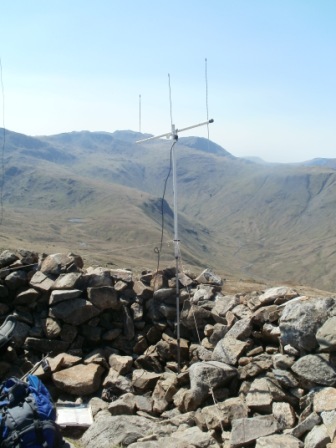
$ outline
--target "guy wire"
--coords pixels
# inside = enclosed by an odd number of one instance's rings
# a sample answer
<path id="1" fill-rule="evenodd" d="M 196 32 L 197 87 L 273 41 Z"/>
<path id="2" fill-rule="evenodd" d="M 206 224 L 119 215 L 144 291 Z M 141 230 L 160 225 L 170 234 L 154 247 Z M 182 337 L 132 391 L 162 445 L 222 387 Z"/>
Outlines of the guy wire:
<path id="1" fill-rule="evenodd" d="M 4 184 L 5 170 L 4 159 L 6 139 L 5 118 L 5 99 L 2 68 L 2 62 L 0 57 L 0 79 L 2 95 L 2 99 L 3 129 L 3 140 L 1 152 L 1 169 L 0 192 L 0 225 L 2 225 L 3 217 L 3 196 Z"/>
<path id="2" fill-rule="evenodd" d="M 157 263 L 157 267 L 156 272 L 160 271 L 159 270 L 160 262 L 160 257 L 162 249 L 163 244 L 164 228 L 164 204 L 166 192 L 167 184 L 169 178 L 172 170 L 172 153 L 175 143 L 176 145 L 176 140 L 174 140 L 171 146 L 170 151 L 170 163 L 168 173 L 165 180 L 164 185 L 163 194 L 161 200 L 161 234 L 160 245 L 159 247 L 155 247 L 154 251 L 156 252 L 158 256 Z"/>

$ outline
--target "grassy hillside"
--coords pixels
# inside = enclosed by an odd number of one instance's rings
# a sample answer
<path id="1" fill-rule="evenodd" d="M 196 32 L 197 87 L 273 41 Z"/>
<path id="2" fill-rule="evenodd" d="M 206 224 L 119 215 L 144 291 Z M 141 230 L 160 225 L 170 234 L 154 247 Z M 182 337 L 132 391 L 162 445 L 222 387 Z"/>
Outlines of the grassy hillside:
<path id="1" fill-rule="evenodd" d="M 5 174 L 3 193 L 3 219 L 0 231 L 0 244 L 14 247 L 40 244 L 42 250 L 54 251 L 64 249 L 80 253 L 91 263 L 113 263 L 119 266 L 155 267 L 157 258 L 154 249 L 160 244 L 162 215 L 161 208 L 164 185 L 170 169 L 170 140 L 160 140 L 139 144 L 135 143 L 142 135 L 131 131 L 118 131 L 112 134 L 106 133 L 75 132 L 46 137 L 33 138 L 7 131 L 4 162 Z M 185 262 L 193 266 L 210 266 L 219 272 L 238 277 L 307 285 L 330 290 L 335 290 L 334 270 L 336 252 L 333 248 L 336 240 L 333 212 L 336 200 L 336 171 L 327 164 L 320 166 L 261 164 L 234 157 L 216 144 L 197 138 L 181 138 L 175 147 L 177 162 L 179 224 L 182 254 Z M 173 263 L 173 245 L 172 181 L 170 176 L 166 188 L 164 222 L 165 226 L 162 262 Z"/>

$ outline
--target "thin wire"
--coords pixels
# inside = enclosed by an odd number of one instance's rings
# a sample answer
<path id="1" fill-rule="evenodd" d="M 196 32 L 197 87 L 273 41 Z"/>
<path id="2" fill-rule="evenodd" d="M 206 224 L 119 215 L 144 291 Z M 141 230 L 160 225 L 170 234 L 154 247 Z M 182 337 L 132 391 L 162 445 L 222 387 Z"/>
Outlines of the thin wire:
<path id="1" fill-rule="evenodd" d="M 163 193 L 161 201 L 161 233 L 160 246 L 155 248 L 154 250 L 157 254 L 158 256 L 156 273 L 157 272 L 159 271 L 160 262 L 160 258 L 163 244 L 164 228 L 164 204 L 166 192 L 167 184 L 169 178 L 172 170 L 172 154 L 175 143 L 176 145 L 176 140 L 174 140 L 171 146 L 170 151 L 170 163 L 168 173 L 165 180 L 164 185 Z"/>
<path id="2" fill-rule="evenodd" d="M 0 192 L 0 225 L 2 225 L 3 217 L 3 199 L 4 181 L 5 169 L 4 162 L 5 146 L 6 140 L 5 117 L 5 99 L 2 69 L 2 62 L 0 57 L 0 79 L 2 95 L 2 104 L 3 126 L 3 142 L 1 152 L 1 169 Z"/>

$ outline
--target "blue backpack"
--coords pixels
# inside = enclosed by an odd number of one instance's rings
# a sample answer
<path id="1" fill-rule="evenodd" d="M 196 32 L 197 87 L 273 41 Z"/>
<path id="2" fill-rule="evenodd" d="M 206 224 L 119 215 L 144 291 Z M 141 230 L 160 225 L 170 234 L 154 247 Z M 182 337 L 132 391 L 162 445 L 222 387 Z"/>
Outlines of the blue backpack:
<path id="1" fill-rule="evenodd" d="M 56 422 L 56 410 L 50 395 L 47 389 L 38 377 L 33 375 L 27 375 L 27 381 L 23 381 L 14 377 L 10 378 L 0 385 L 0 448 L 55 448 L 61 446 L 61 439 Z"/>

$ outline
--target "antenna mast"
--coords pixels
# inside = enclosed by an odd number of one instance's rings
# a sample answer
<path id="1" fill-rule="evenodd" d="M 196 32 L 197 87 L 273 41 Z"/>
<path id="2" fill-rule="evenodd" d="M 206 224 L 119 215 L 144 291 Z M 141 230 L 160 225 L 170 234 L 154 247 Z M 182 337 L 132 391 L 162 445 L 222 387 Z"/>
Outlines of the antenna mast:
<path id="1" fill-rule="evenodd" d="M 173 182 L 174 225 L 174 253 L 176 265 L 176 314 L 177 336 L 177 353 L 178 373 L 180 373 L 181 364 L 180 353 L 180 305 L 179 282 L 178 273 L 179 275 L 179 263 L 180 259 L 179 250 L 178 222 L 177 195 L 176 159 L 174 146 L 178 139 L 178 133 L 198 127 L 211 124 L 215 121 L 207 117 L 207 121 L 203 122 L 180 129 L 177 129 L 173 123 L 172 112 L 171 86 L 170 83 L 170 76 L 168 73 L 169 92 L 170 112 L 171 128 L 171 132 L 136 141 L 136 143 L 142 143 L 163 137 L 170 138 L 174 140 L 171 151 L 172 162 Z"/>

